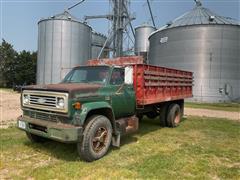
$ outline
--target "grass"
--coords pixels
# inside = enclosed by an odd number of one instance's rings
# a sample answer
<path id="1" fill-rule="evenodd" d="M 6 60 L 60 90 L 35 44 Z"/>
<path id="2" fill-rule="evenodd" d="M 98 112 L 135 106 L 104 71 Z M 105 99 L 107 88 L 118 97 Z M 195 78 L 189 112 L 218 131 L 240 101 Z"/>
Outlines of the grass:
<path id="1" fill-rule="evenodd" d="M 14 92 L 12 88 L 0 88 L 0 93 L 1 91 L 10 92 Z"/>
<path id="2" fill-rule="evenodd" d="M 169 128 L 161 128 L 156 121 L 144 119 L 140 125 L 140 129 L 139 133 L 122 138 L 122 145 L 120 149 L 114 148 L 103 158 L 97 161 L 90 163 L 83 162 L 78 158 L 75 144 L 63 144 L 51 141 L 41 144 L 36 144 L 32 143 L 26 138 L 25 133 L 19 130 L 14 127 L 0 130 L 1 135 L 0 138 L 1 147 L 0 176 L 4 178 L 17 179 L 80 179 L 78 178 L 103 179 L 109 178 L 112 179 L 124 178 L 153 179 L 238 179 L 240 175 L 240 136 L 239 122 L 222 119 L 193 117 L 189 117 L 183 121 L 179 127 L 173 129 Z"/>
<path id="3" fill-rule="evenodd" d="M 199 103 L 185 102 L 185 107 L 194 108 L 206 109 L 217 110 L 225 111 L 236 112 L 240 112 L 240 104 L 238 103 Z"/>
<path id="4" fill-rule="evenodd" d="M 10 92 L 8 91 L 13 91 L 13 89 L 11 88 L 0 88 L 0 90 L 6 91 Z"/>

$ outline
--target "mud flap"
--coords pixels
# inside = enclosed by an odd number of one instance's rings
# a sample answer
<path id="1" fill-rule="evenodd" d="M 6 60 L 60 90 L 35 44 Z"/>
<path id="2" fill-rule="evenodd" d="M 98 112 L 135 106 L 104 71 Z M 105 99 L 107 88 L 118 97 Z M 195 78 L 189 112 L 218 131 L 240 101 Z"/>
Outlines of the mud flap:
<path id="1" fill-rule="evenodd" d="M 115 135 L 113 136 L 112 137 L 112 146 L 117 147 L 119 148 L 120 146 L 120 138 L 121 136 L 119 132 Z"/>

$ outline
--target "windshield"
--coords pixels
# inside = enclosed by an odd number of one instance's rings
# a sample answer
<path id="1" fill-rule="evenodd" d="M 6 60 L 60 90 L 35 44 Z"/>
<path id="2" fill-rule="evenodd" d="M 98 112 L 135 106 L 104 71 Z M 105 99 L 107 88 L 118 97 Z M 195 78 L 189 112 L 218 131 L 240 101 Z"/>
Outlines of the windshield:
<path id="1" fill-rule="evenodd" d="M 75 68 L 68 73 L 62 82 L 63 83 L 98 83 L 105 84 L 109 75 L 109 67 L 101 66 L 87 66 L 85 67 L 81 67 Z"/>

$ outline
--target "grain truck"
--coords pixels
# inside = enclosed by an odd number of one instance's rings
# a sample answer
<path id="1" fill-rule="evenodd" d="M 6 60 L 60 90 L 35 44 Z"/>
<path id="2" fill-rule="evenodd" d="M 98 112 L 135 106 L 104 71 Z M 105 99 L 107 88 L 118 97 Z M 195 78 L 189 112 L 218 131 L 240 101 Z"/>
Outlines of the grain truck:
<path id="1" fill-rule="evenodd" d="M 120 147 L 121 136 L 136 132 L 139 126 L 139 121 L 145 115 L 150 118 L 156 118 L 162 126 L 171 127 L 177 127 L 180 123 L 184 108 L 184 99 L 192 96 L 193 76 L 192 72 L 144 64 L 141 56 L 133 56 L 131 57 L 123 57 L 112 59 L 89 60 L 87 64 L 83 66 L 74 67 L 59 84 L 37 85 L 27 86 L 23 88 L 21 95 L 21 106 L 23 113 L 18 119 L 17 124 L 18 128 L 26 132 L 27 137 L 33 142 L 41 142 L 47 139 L 50 139 L 66 143 L 76 143 L 78 152 L 81 158 L 86 161 L 94 161 L 104 156 L 108 152 L 110 145 Z"/>

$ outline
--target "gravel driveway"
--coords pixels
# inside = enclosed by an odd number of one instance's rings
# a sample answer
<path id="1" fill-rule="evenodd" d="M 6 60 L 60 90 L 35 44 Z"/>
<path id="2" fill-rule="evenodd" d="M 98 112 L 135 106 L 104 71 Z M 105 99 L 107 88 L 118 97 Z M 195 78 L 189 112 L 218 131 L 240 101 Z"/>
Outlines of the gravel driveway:
<path id="1" fill-rule="evenodd" d="M 240 121 L 240 112 L 231 112 L 227 111 L 213 110 L 204 109 L 194 108 L 185 108 L 184 110 L 184 114 L 188 116 L 188 115 L 195 116 L 200 116 L 211 117 L 224 118 L 234 120 Z"/>

